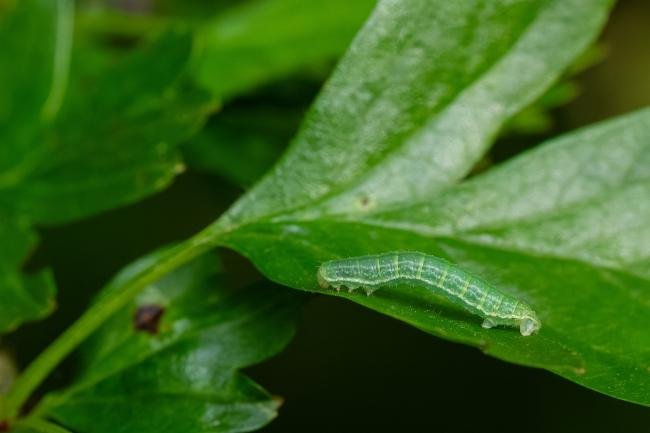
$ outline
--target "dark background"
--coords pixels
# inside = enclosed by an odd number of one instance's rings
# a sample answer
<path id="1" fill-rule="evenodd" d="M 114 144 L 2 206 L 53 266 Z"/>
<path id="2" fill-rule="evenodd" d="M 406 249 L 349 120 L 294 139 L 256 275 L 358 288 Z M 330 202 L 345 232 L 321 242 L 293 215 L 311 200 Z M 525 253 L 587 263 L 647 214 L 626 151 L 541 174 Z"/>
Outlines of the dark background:
<path id="1" fill-rule="evenodd" d="M 286 400 L 278 419 L 262 431 L 269 432 L 401 431 L 566 432 L 650 432 L 650 410 L 598 394 L 545 371 L 516 366 L 482 355 L 479 350 L 438 339 L 394 320 L 336 298 L 317 297 L 307 301 L 296 338 L 285 352 L 248 372 L 265 387 Z M 180 177 L 168 191 L 137 204 L 67 226 L 41 228 L 42 243 L 28 267 L 53 266 L 59 289 L 59 309 L 48 321 L 23 327 L 8 343 L 17 348 L 18 361 L 24 364 L 65 328 L 70 318 L 78 316 L 94 293 L 121 267 L 164 243 L 188 237 L 213 220 L 241 194 L 241 190 L 220 178 L 190 171 Z M 650 104 L 650 0 L 620 1 L 601 39 L 609 54 L 604 61 L 579 76 L 581 95 L 574 102 L 553 112 L 555 125 L 549 136 Z M 289 100 L 277 100 L 277 84 L 233 103 L 240 108 L 258 103 L 306 105 L 318 90 L 318 85 L 305 86 Z M 540 142 L 545 136 L 510 137 L 497 144 L 491 158 L 496 162 Z M 231 282 L 240 282 L 261 278 L 249 264 L 230 252 L 222 251 Z M 53 385 L 64 382 L 73 366 L 67 364 L 54 379 Z M 291 86 L 291 79 L 280 86 Z"/>

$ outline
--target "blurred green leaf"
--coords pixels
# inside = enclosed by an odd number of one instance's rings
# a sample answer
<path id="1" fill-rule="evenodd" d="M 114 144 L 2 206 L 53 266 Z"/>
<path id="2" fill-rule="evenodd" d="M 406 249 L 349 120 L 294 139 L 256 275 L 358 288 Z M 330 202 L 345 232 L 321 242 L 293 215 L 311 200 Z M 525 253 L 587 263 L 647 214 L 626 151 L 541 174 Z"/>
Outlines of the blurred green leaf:
<path id="1" fill-rule="evenodd" d="M 188 165 L 200 171 L 219 175 L 242 187 L 248 187 L 260 178 L 273 164 L 281 154 L 289 140 L 298 127 L 303 114 L 303 110 L 293 107 L 262 106 L 255 107 L 246 106 L 242 109 L 227 109 L 212 118 L 201 131 L 188 142 L 183 145 L 183 156 Z"/>
<path id="2" fill-rule="evenodd" d="M 67 1 L 27 0 L 0 3 L 0 81 L 4 84 L 0 97 L 0 203 L 4 200 L 4 193 L 16 184 L 19 177 L 30 168 L 32 156 L 38 152 L 38 141 L 45 125 L 56 114 L 65 85 L 67 72 L 66 60 L 70 48 L 68 42 L 71 31 L 71 10 Z M 27 277 L 21 275 L 19 268 L 24 258 L 33 247 L 36 240 L 26 221 L 0 204 L 0 308 L 0 334 L 11 330 L 24 321 L 42 318 L 53 309 L 55 288 L 51 277 L 47 272 Z M 51 37 L 43 38 L 44 34 Z"/>
<path id="3" fill-rule="evenodd" d="M 41 127 L 48 98 L 54 94 L 56 99 L 65 85 L 65 80 L 56 80 L 57 74 L 55 70 L 57 66 L 65 71 L 68 65 L 56 65 L 56 58 L 66 60 L 70 47 L 65 40 L 71 36 L 72 12 L 67 1 L 33 0 L 3 2 L 0 6 L 0 39 L 2 46 L 0 53 L 0 80 L 3 84 L 3 89 L 0 93 L 0 131 L 2 135 L 2 145 L 0 149 L 0 189 L 7 183 L 13 169 L 21 164 L 34 146 L 34 142 Z"/>
<path id="4" fill-rule="evenodd" d="M 197 30 L 198 55 L 195 62 L 194 71 L 197 81 L 216 95 L 226 99 L 304 67 L 338 57 L 346 48 L 377 0 L 313 0 L 308 2 L 301 0 L 258 0 L 251 2 L 245 2 L 226 10 Z"/>
<path id="5" fill-rule="evenodd" d="M 25 226 L 10 220 L 0 219 L 0 268 L 0 334 L 13 329 L 24 321 L 40 319 L 47 315 L 54 307 L 55 286 L 51 275 L 47 272 L 26 276 L 22 275 L 19 270 L 22 260 L 34 246 L 36 239 L 33 233 Z"/>
<path id="6" fill-rule="evenodd" d="M 191 34 L 167 33 L 149 45 L 119 59 L 113 59 L 80 43 L 72 50 L 74 10 L 71 0 L 26 0 L 3 3 L 0 12 L 0 77 L 6 90 L 0 94 L 0 241 L 11 246 L 10 251 L 0 257 L 3 274 L 0 284 L 0 332 L 13 328 L 23 321 L 42 317 L 52 309 L 54 291 L 51 278 L 46 274 L 25 278 L 20 277 L 18 267 L 33 245 L 33 236 L 29 231 L 30 224 L 65 222 L 135 201 L 164 188 L 182 168 L 176 147 L 196 130 L 215 106 L 211 96 L 188 86 L 185 74 L 192 50 Z"/>
<path id="7" fill-rule="evenodd" d="M 550 131 L 554 125 L 554 121 L 551 110 L 567 104 L 576 98 L 579 94 L 578 85 L 573 81 L 568 79 L 558 83 L 554 86 L 534 103 L 530 106 L 524 109 L 511 119 L 503 128 L 501 132 L 502 136 L 513 134 L 525 135 L 526 134 L 541 134 Z"/>
<path id="8" fill-rule="evenodd" d="M 268 286 L 234 291 L 223 289 L 216 270 L 218 266 L 214 256 L 208 255 L 194 261 L 147 288 L 132 304 L 109 320 L 81 349 L 80 375 L 69 389 L 47 397 L 37 411 L 39 415 L 52 417 L 74 430 L 88 433 L 111 432 L 154 432 L 167 431 L 190 432 L 237 432 L 255 430 L 276 417 L 279 402 L 238 370 L 260 362 L 281 350 L 292 337 L 298 302 L 294 294 Z M 147 262 L 158 260 L 158 254 L 153 254 L 127 268 L 116 280 L 136 271 Z"/>
<path id="9" fill-rule="evenodd" d="M 72 73 L 71 87 L 61 112 L 54 125 L 43 134 L 35 145 L 27 162 L 12 169 L 15 174 L 0 192 L 0 206 L 38 222 L 62 222 L 135 201 L 165 187 L 182 168 L 176 147 L 199 127 L 215 105 L 206 95 L 186 87 L 182 78 L 192 48 L 191 39 L 187 34 L 166 34 L 153 44 L 121 60 L 106 64 L 88 63 L 83 49 L 77 50 Z"/>
<path id="10" fill-rule="evenodd" d="M 650 404 L 647 392 L 650 386 L 650 306 L 648 273 L 650 236 L 647 225 L 650 215 L 650 111 L 644 111 L 563 137 L 492 171 L 455 186 L 483 154 L 503 123 L 542 93 L 597 34 L 612 2 L 599 0 L 518 3 L 477 1 L 459 3 L 406 0 L 382 2 L 315 104 L 292 147 L 264 179 L 245 196 L 213 227 L 223 244 L 246 254 L 269 278 L 292 287 L 335 294 L 318 288 L 315 269 L 326 259 L 395 250 L 417 250 L 446 257 L 534 306 L 544 324 L 539 335 L 523 337 L 511 329 L 484 330 L 476 317 L 440 305 L 425 289 L 379 290 L 374 296 L 340 293 L 346 297 L 448 339 L 478 346 L 490 354 L 516 363 L 545 368 L 592 389 L 641 404 Z"/>
<path id="11" fill-rule="evenodd" d="M 501 136 L 512 134 L 541 134 L 549 131 L 554 126 L 553 121 L 552 110 L 567 104 L 576 98 L 580 93 L 580 87 L 576 76 L 602 61 L 606 56 L 606 49 L 601 45 L 596 44 L 587 49 L 571 66 L 560 81 L 553 86 L 532 104 L 510 119 L 501 130 Z"/>
<path id="12" fill-rule="evenodd" d="M 226 5 L 168 1 L 158 2 L 148 10 L 130 14 L 110 7 L 93 5 L 84 9 L 82 16 L 85 30 L 92 34 L 118 34 L 124 37 L 139 37 L 166 26 L 174 25 L 181 15 L 195 31 L 197 47 L 193 70 L 196 80 L 217 97 L 228 100 L 290 74 L 311 69 L 328 72 L 330 68 L 328 61 L 335 59 L 343 53 L 377 0 L 321 0 L 306 2 L 298 0 L 250 0 Z M 228 113 L 219 114 L 199 135 L 185 146 L 184 155 L 191 166 L 200 170 L 218 174 L 239 185 L 248 186 L 267 170 L 284 148 L 290 135 L 273 127 L 269 129 L 269 121 L 260 115 L 279 120 L 281 113 L 254 113 L 247 121 L 242 116 L 234 121 Z M 290 118 L 280 119 L 289 125 L 295 125 L 294 114 L 285 112 Z M 179 13 L 167 15 L 171 10 Z M 326 74 L 320 73 L 322 82 Z"/>

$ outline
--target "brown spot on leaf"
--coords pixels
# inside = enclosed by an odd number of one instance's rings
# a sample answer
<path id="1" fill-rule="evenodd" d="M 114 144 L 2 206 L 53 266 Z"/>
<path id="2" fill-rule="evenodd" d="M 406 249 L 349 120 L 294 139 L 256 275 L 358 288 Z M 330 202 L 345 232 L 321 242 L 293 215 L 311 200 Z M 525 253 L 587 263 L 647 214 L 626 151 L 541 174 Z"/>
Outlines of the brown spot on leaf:
<path id="1" fill-rule="evenodd" d="M 140 306 L 135 313 L 133 320 L 134 329 L 140 331 L 144 331 L 152 335 L 158 334 L 159 330 L 159 323 L 165 311 L 164 307 L 152 304 Z"/>
<path id="2" fill-rule="evenodd" d="M 0 421 L 0 432 L 8 432 L 10 431 L 10 427 L 8 422 L 6 421 Z"/>
<path id="3" fill-rule="evenodd" d="M 370 201 L 369 197 L 365 196 L 362 196 L 359 201 L 362 207 L 366 207 L 368 206 Z"/>

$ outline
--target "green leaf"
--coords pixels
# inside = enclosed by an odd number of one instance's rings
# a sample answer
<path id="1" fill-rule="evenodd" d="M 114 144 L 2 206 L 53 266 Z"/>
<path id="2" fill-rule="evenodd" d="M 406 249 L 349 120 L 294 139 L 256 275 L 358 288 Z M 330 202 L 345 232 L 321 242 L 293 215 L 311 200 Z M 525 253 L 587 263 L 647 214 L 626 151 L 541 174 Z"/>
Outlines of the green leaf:
<path id="1" fill-rule="evenodd" d="M 443 193 L 430 203 L 418 205 L 382 214 L 381 220 L 407 221 L 410 230 L 440 237 L 452 236 L 475 243 L 503 249 L 578 260 L 601 267 L 615 269 L 650 279 L 650 242 L 650 228 L 646 223 L 650 215 L 650 143 L 650 108 L 559 138 L 484 175 L 466 182 Z"/>
<path id="2" fill-rule="evenodd" d="M 554 125 L 554 121 L 551 111 L 572 101 L 580 94 L 580 86 L 577 80 L 577 76 L 603 60 L 606 56 L 606 51 L 602 45 L 595 44 L 586 50 L 571 66 L 562 79 L 534 102 L 508 121 L 501 131 L 501 135 L 516 134 L 520 135 L 527 134 L 541 134 L 549 131 Z"/>
<path id="3" fill-rule="evenodd" d="M 303 216 L 327 214 L 361 214 L 430 197 L 464 177 L 485 152 L 505 121 L 542 94 L 593 38 L 605 20 L 611 2 L 607 0 L 573 1 L 532 1 L 513 4 L 503 1 L 432 2 L 420 0 L 382 1 L 355 41 L 314 105 L 291 149 L 269 175 L 230 210 L 227 224 L 236 225 L 304 207 Z"/>
<path id="4" fill-rule="evenodd" d="M 347 47 L 353 36 L 369 13 L 376 0 L 312 0 L 308 2 L 301 0 L 258 0 L 241 4 L 225 11 L 199 29 L 196 36 L 200 54 L 196 59 L 194 70 L 197 81 L 216 95 L 226 99 L 304 67 L 338 57 Z"/>
<path id="5" fill-rule="evenodd" d="M 7 2 L 0 4 L 0 81 L 4 84 L 0 97 L 0 197 L 1 204 L 5 192 L 30 165 L 30 160 L 44 126 L 57 111 L 65 88 L 71 26 L 71 10 L 69 1 L 26 0 L 19 2 Z M 18 268 L 37 240 L 23 217 L 9 216 L 14 210 L 4 209 L 0 203 L 0 308 L 0 334 L 12 330 L 24 321 L 39 319 L 47 315 L 54 307 L 53 297 L 55 290 L 51 276 L 46 272 L 26 277 L 21 275 Z"/>
<path id="6" fill-rule="evenodd" d="M 516 363 L 544 368 L 603 393 L 647 405 L 650 382 L 650 308 L 648 301 L 650 237 L 647 225 L 650 215 L 650 111 L 646 110 L 562 137 L 483 175 L 458 184 L 487 148 L 502 124 L 544 90 L 594 37 L 606 17 L 610 1 L 550 1 L 510 5 L 505 2 L 437 2 L 410 0 L 382 2 L 325 88 L 291 148 L 275 168 L 214 226 L 223 244 L 246 254 L 269 278 L 295 288 L 335 294 L 318 288 L 314 272 L 323 260 L 395 250 L 417 250 L 445 257 L 534 306 L 543 323 L 541 332 L 525 338 L 512 329 L 481 329 L 479 318 L 441 305 L 422 288 L 379 291 L 372 296 L 342 293 L 337 294 L 448 339 L 479 347 L 486 353 Z"/>
<path id="7" fill-rule="evenodd" d="M 65 88 L 65 78 L 67 67 L 65 61 L 69 54 L 69 39 L 71 35 L 71 13 L 69 1 L 30 0 L 16 2 L 3 2 L 0 6 L 0 39 L 2 46 L 0 53 L 0 80 L 3 84 L 3 90 L 0 94 L 0 128 L 3 144 L 0 150 L 0 186 L 12 165 L 20 163 L 20 159 L 29 151 L 41 122 L 53 114 Z"/>
<path id="8" fill-rule="evenodd" d="M 69 389 L 48 397 L 37 411 L 39 415 L 52 417 L 73 430 L 91 433 L 120 431 L 135 432 L 181 431 L 186 432 L 236 432 L 253 430 L 267 423 L 276 416 L 278 401 L 237 370 L 260 362 L 281 350 L 293 335 L 297 300 L 294 294 L 267 286 L 251 289 L 225 290 L 218 276 L 215 256 L 207 255 L 193 261 L 149 287 L 128 307 L 109 320 L 81 349 L 80 375 Z M 160 252 L 133 264 L 118 277 L 108 291 L 118 289 L 121 280 L 161 257 Z M 108 293 L 103 293 L 97 302 L 101 302 Z M 144 315 L 147 310 L 158 314 Z"/>
<path id="9" fill-rule="evenodd" d="M 26 278 L 20 277 L 17 267 L 34 244 L 29 224 L 65 222 L 137 200 L 164 188 L 182 168 L 176 146 L 194 132 L 215 106 L 208 94 L 187 87 L 185 73 L 192 49 L 192 38 L 186 34 L 167 34 L 148 46 L 123 59 L 102 59 L 98 62 L 99 52 L 86 46 L 72 47 L 74 9 L 71 0 L 27 0 L 16 2 L 3 2 L 0 6 L 0 76 L 6 90 L 0 96 L 0 242 L 12 247 L 0 254 L 0 301 L 0 332 L 15 328 L 22 321 L 40 318 L 52 309 L 54 291 L 51 278 L 45 273 Z"/>
<path id="10" fill-rule="evenodd" d="M 135 201 L 165 187 L 182 168 L 176 147 L 198 128 L 215 105 L 205 94 L 185 88 L 182 78 L 192 48 L 191 39 L 187 34 L 167 34 L 153 44 L 119 61 L 98 63 L 87 60 L 92 55 L 79 48 L 72 73 L 71 88 L 61 112 L 52 128 L 45 132 L 25 163 L 12 168 L 13 175 L 0 189 L 0 205 L 38 222 L 62 222 Z"/>
<path id="11" fill-rule="evenodd" d="M 314 269 L 325 259 L 394 250 L 416 250 L 446 257 L 489 281 L 501 289 L 531 303 L 544 323 L 541 332 L 533 337 L 523 337 L 508 329 L 482 330 L 479 318 L 440 307 L 429 293 L 416 289 L 378 293 L 371 297 L 344 294 L 340 295 L 403 320 L 439 336 L 479 347 L 485 352 L 506 360 L 547 369 L 585 386 L 616 397 L 647 405 L 650 382 L 650 304 L 647 293 L 650 288 L 650 231 L 646 223 L 650 218 L 650 109 L 566 136 L 445 192 L 429 202 L 347 221 L 327 216 L 313 221 L 289 220 L 261 223 L 237 229 L 225 243 L 249 256 L 271 278 L 293 287 L 317 290 Z"/>
<path id="12" fill-rule="evenodd" d="M 0 334 L 12 330 L 22 322 L 43 318 L 52 311 L 55 305 L 53 299 L 55 292 L 55 288 L 52 276 L 47 271 L 24 277 L 18 270 L 22 260 L 32 248 L 36 241 L 34 234 L 24 225 L 8 220 L 0 219 L 0 270 Z"/>
<path id="13" fill-rule="evenodd" d="M 227 109 L 212 118 L 200 132 L 188 142 L 183 145 L 183 156 L 189 166 L 200 171 L 219 175 L 240 186 L 248 187 L 263 176 L 279 157 L 286 146 L 287 142 L 298 127 L 302 114 L 302 110 L 290 107 L 282 107 L 264 106 L 253 108 L 247 106 L 243 109 Z"/>

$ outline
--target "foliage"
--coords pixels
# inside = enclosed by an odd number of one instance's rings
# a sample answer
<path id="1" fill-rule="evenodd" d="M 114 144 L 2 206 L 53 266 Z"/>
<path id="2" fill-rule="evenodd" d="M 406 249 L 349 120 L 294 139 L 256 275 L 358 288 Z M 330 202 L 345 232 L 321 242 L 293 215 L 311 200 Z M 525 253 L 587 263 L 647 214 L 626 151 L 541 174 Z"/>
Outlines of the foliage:
<path id="1" fill-rule="evenodd" d="M 217 220 L 194 237 L 139 259 L 111 281 L 77 321 L 27 367 L 0 401 L 0 416 L 18 432 L 251 431 L 274 418 L 279 401 L 238 371 L 274 355 L 290 341 L 301 294 L 264 283 L 251 288 L 233 290 L 219 277 L 227 272 L 208 251 L 227 246 L 245 255 L 268 279 L 288 287 L 346 298 L 440 337 L 481 348 L 485 353 L 513 363 L 543 368 L 600 393 L 650 406 L 650 271 L 650 112 L 647 108 L 552 139 L 476 176 L 472 172 L 499 135 L 511 131 L 536 132 L 547 123 L 548 110 L 571 97 L 571 84 L 559 83 L 598 34 L 612 5 L 610 0 L 465 0 L 380 0 L 364 24 L 375 1 L 250 0 L 210 7 L 194 2 L 163 1 L 142 12 L 61 0 L 0 1 L 0 77 L 7 90 L 0 95 L 0 249 L 0 333 L 9 333 L 26 321 L 45 318 L 54 308 L 55 285 L 49 270 L 25 273 L 22 265 L 37 243 L 36 226 L 66 223 L 143 199 L 167 187 L 188 163 L 249 187 L 268 166 L 297 127 L 297 134 L 279 161 Z M 444 257 L 533 305 L 543 324 L 539 334 L 526 338 L 511 329 L 482 329 L 478 318 L 440 304 L 422 288 L 379 291 L 372 296 L 320 289 L 315 270 L 324 260 L 393 250 L 416 250 Z M 74 351 L 78 364 L 72 383 L 49 392 L 25 417 L 20 408 L 56 367 Z M 298 128 L 305 102 L 277 83 L 307 77 L 305 90 L 319 84 L 339 55 L 341 59 Z M 243 96 L 274 94 L 292 101 L 278 110 L 272 104 L 249 111 Z"/>

